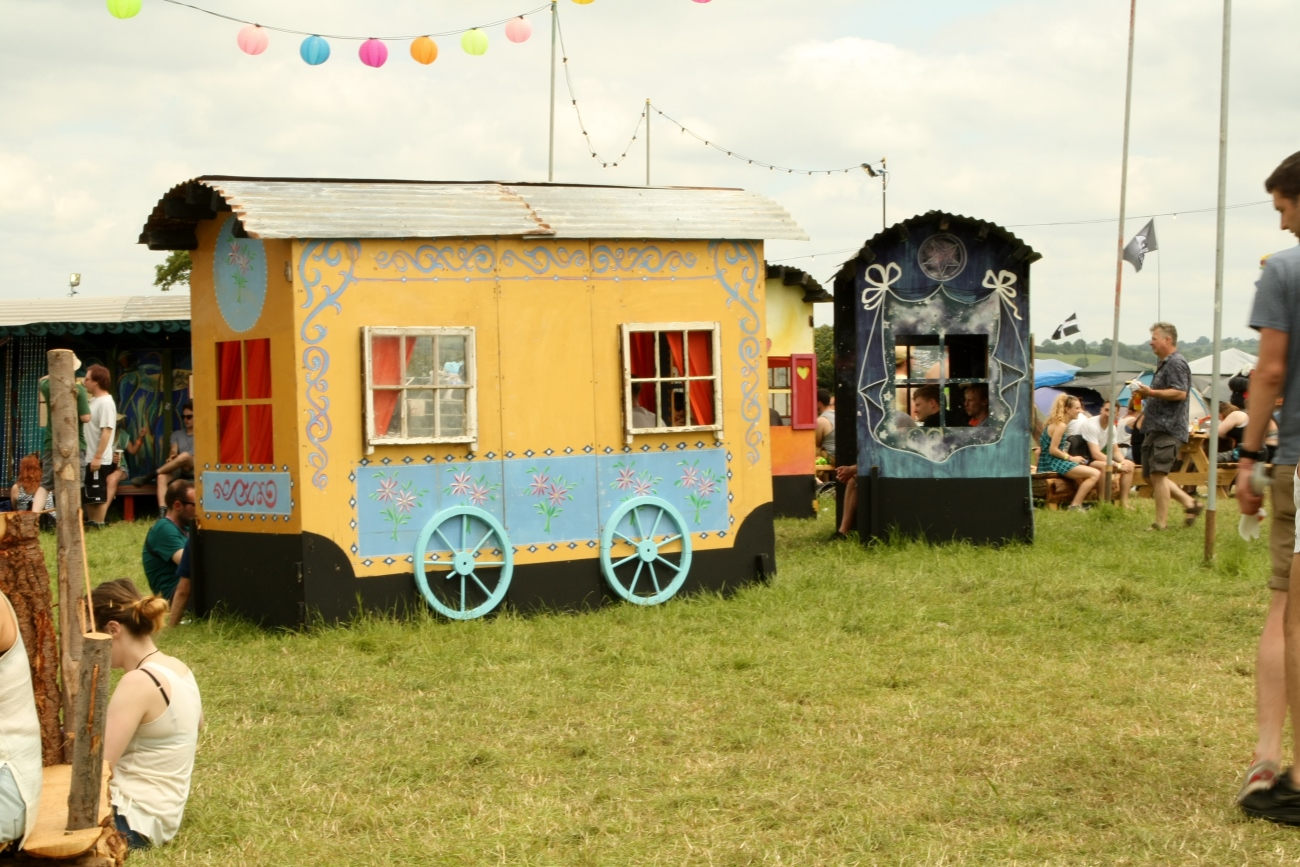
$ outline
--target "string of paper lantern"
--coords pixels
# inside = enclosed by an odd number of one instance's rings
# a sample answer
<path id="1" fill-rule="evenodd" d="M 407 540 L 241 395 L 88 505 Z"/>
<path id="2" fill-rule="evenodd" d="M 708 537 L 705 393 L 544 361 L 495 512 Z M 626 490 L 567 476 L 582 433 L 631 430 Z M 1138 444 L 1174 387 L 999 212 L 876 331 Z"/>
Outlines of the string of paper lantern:
<path id="1" fill-rule="evenodd" d="M 320 66 L 332 56 L 329 40 L 348 40 L 360 42 L 358 56 L 364 65 L 375 68 L 385 65 L 389 54 L 388 42 L 410 42 L 410 55 L 416 62 L 426 65 L 433 63 L 439 52 L 435 38 L 459 36 L 462 49 L 471 56 L 481 56 L 487 52 L 489 40 L 485 30 L 503 25 L 507 40 L 515 44 L 527 42 L 534 30 L 527 17 L 552 9 L 549 3 L 509 17 L 471 27 L 412 35 L 382 36 L 378 37 L 319 33 L 287 27 L 265 25 L 178 0 L 160 0 L 167 3 L 243 25 L 236 37 L 237 46 L 248 55 L 260 55 L 266 51 L 270 42 L 269 31 L 305 37 L 299 47 L 300 58 L 310 66 Z M 128 19 L 137 15 L 142 9 L 142 0 L 106 0 L 107 9 L 115 18 Z"/>

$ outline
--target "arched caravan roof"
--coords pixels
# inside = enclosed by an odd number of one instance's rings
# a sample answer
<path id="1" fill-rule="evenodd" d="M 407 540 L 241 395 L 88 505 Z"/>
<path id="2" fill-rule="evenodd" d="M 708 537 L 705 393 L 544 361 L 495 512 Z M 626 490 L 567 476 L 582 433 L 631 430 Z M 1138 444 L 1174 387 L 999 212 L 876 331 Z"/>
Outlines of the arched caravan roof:
<path id="1" fill-rule="evenodd" d="M 896 239 L 905 239 L 909 231 L 915 224 L 924 223 L 931 226 L 937 218 L 941 231 L 946 231 L 953 226 L 957 225 L 978 227 L 977 236 L 982 239 L 991 235 L 1006 240 L 1016 249 L 1011 258 L 1013 263 L 1023 261 L 1030 264 L 1037 261 L 1043 257 L 1006 229 L 996 224 L 975 218 L 933 210 L 922 214 L 916 215 L 893 225 L 867 240 L 857 254 L 844 263 L 833 279 L 837 280 L 842 277 L 853 278 L 852 264 L 860 260 L 870 263 L 875 259 L 874 247 Z"/>
<path id="2" fill-rule="evenodd" d="M 139 241 L 155 250 L 195 249 L 196 222 L 232 210 L 240 222 L 234 233 L 260 239 L 323 238 L 424 238 L 486 236 L 613 239 L 809 240 L 785 209 L 764 196 L 732 188 L 632 187 L 489 182 L 440 182 L 383 180 L 267 178 L 203 176 L 176 185 L 162 197 L 144 225 Z"/>

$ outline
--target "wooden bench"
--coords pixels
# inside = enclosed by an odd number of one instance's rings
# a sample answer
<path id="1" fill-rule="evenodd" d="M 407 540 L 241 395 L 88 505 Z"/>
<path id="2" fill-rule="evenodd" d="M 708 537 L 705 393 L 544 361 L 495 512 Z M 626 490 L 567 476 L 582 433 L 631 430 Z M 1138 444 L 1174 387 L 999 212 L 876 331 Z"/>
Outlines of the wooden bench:
<path id="1" fill-rule="evenodd" d="M 1033 473 L 1031 479 L 1032 498 L 1042 500 L 1047 509 L 1055 511 L 1063 504 L 1067 505 L 1072 502 L 1078 490 L 1077 483 L 1072 480 L 1053 472 Z M 1118 501 L 1120 493 L 1120 482 L 1118 474 L 1113 474 L 1111 479 L 1112 487 L 1112 501 Z M 1100 491 L 1100 486 L 1095 486 L 1085 499 L 1087 501 L 1098 500 Z"/>
<path id="2" fill-rule="evenodd" d="M 142 486 L 119 485 L 116 490 L 115 497 L 121 501 L 124 521 L 135 521 L 135 497 L 149 497 L 149 510 L 145 513 L 153 517 L 156 512 L 157 494 L 155 485 Z"/>

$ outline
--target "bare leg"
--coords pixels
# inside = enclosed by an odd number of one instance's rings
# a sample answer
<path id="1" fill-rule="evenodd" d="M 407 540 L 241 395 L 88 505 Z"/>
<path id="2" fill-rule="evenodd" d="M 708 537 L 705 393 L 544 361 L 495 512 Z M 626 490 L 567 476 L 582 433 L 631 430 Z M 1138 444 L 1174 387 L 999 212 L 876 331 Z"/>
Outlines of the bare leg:
<path id="1" fill-rule="evenodd" d="M 156 491 L 159 510 L 165 509 L 165 494 L 169 481 L 169 477 L 168 473 L 159 471 L 157 478 Z"/>
<path id="2" fill-rule="evenodd" d="M 1151 473 L 1148 477 L 1152 487 L 1153 498 L 1155 505 L 1155 525 L 1164 530 L 1167 526 L 1170 494 L 1170 490 L 1173 486 L 1168 480 L 1167 474 Z"/>
<path id="3" fill-rule="evenodd" d="M 1085 465 L 1079 465 L 1065 475 L 1077 483 L 1077 490 L 1071 506 L 1080 506 L 1095 486 L 1101 474 L 1093 467 Z"/>
<path id="4" fill-rule="evenodd" d="M 845 491 L 843 503 L 843 515 L 839 531 L 846 535 L 853 530 L 856 519 L 856 509 L 857 491 L 856 478 L 852 477 L 845 485 Z"/>
<path id="5" fill-rule="evenodd" d="M 1292 719 L 1300 719 L 1300 605 L 1291 605 L 1288 593 L 1284 616 L 1284 645 L 1286 700 Z M 1293 557 L 1290 575 L 1290 585 L 1300 590 L 1300 557 Z M 1300 787 L 1300 764 L 1295 764 L 1291 771 L 1291 783 Z M 1300 726 L 1293 726 L 1293 749 L 1300 749 Z"/>
<path id="6" fill-rule="evenodd" d="M 1121 471 L 1120 476 L 1120 504 L 1122 508 L 1130 509 L 1129 500 L 1130 490 L 1133 484 L 1134 467 L 1126 461 L 1121 467 L 1127 468 Z"/>
<path id="7" fill-rule="evenodd" d="M 1258 647 L 1256 680 L 1258 741 L 1254 759 L 1280 761 L 1282 736 L 1287 710 L 1287 701 L 1284 624 L 1288 592 L 1272 590 L 1268 612 Z"/>
<path id="8" fill-rule="evenodd" d="M 1165 478 L 1167 487 L 1170 495 L 1182 505 L 1184 509 L 1192 507 L 1195 503 L 1195 499 L 1180 487 L 1176 485 L 1166 477 Z"/>
<path id="9" fill-rule="evenodd" d="M 115 498 L 117 488 L 120 482 L 125 476 L 125 472 L 119 468 L 112 473 L 107 479 L 107 499 L 106 504 L 110 506 Z"/>

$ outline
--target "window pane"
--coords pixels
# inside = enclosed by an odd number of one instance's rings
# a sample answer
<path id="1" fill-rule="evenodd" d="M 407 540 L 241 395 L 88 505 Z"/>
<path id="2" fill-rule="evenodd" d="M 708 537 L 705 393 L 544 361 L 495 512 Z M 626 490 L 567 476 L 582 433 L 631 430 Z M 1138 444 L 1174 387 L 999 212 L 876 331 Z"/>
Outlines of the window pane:
<path id="1" fill-rule="evenodd" d="M 789 392 L 778 392 L 770 394 L 770 405 L 784 418 L 789 418 L 791 414 L 790 405 L 791 396 Z"/>
<path id="2" fill-rule="evenodd" d="M 407 337 L 407 350 L 406 385 L 433 385 L 434 349 L 434 338 L 430 336 L 419 336 L 417 337 Z"/>
<path id="3" fill-rule="evenodd" d="M 249 453 L 248 462 L 252 464 L 270 464 L 274 462 L 273 443 L 272 404 L 256 404 L 247 406 L 248 449 Z"/>
<path id="4" fill-rule="evenodd" d="M 769 369 L 769 387 L 775 389 L 783 389 L 790 388 L 790 369 L 787 365 L 782 367 L 773 367 Z"/>
<path id="5" fill-rule="evenodd" d="M 241 344 L 238 340 L 216 343 L 217 357 L 217 382 L 218 400 L 239 400 L 243 398 L 243 386 Z"/>
<path id="6" fill-rule="evenodd" d="M 407 421 L 407 437 L 431 437 L 435 435 L 434 424 L 433 391 L 428 389 L 418 390 L 413 389 L 405 392 L 405 402 Z"/>
<path id="7" fill-rule="evenodd" d="M 443 336 L 438 339 L 438 353 L 439 385 L 459 385 L 468 383 L 468 372 L 466 368 L 466 336 Z"/>
<path id="8" fill-rule="evenodd" d="M 705 331 L 690 331 L 687 338 L 688 346 L 688 375 L 692 377 L 705 376 L 711 376 L 713 372 L 712 355 L 713 348 L 712 341 L 712 333 Z"/>
<path id="9" fill-rule="evenodd" d="M 981 334 L 976 335 L 947 335 L 946 340 L 949 363 L 949 376 L 953 378 L 983 379 L 987 378 L 988 368 L 988 336 Z"/>
<path id="10" fill-rule="evenodd" d="M 655 360 L 655 345 L 653 332 L 630 332 L 628 336 L 629 340 L 629 357 L 628 364 L 632 378 L 654 378 L 656 369 Z"/>
<path id="11" fill-rule="evenodd" d="M 244 464 L 244 407 L 239 405 L 218 406 L 219 463 L 228 464 Z"/>
<path id="12" fill-rule="evenodd" d="M 397 336 L 372 336 L 371 346 L 372 383 L 378 385 L 400 386 L 401 366 L 401 338 Z"/>
<path id="13" fill-rule="evenodd" d="M 246 380 L 246 398 L 251 399 L 271 399 L 270 338 L 244 341 Z"/>
<path id="14" fill-rule="evenodd" d="M 391 390 L 374 390 L 373 397 L 376 435 L 380 437 L 401 437 L 401 413 L 399 409 L 399 401 L 402 391 L 395 389 Z"/>
<path id="15" fill-rule="evenodd" d="M 448 388 L 439 390 L 439 397 L 437 405 L 440 418 L 440 436 L 448 437 L 465 435 L 467 430 L 465 412 L 467 390 L 463 388 Z"/>

